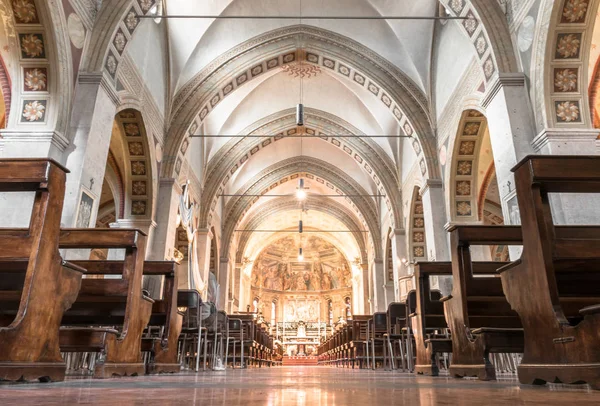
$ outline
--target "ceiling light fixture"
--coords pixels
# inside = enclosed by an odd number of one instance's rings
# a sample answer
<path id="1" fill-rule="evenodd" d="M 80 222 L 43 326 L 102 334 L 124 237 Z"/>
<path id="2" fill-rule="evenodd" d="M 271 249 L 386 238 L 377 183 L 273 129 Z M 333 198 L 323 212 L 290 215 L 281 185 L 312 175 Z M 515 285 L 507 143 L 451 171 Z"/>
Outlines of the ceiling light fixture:
<path id="1" fill-rule="evenodd" d="M 298 261 L 300 262 L 304 261 L 303 249 L 301 246 L 299 249 L 298 257 Z"/>
<path id="2" fill-rule="evenodd" d="M 296 191 L 296 196 L 299 200 L 303 201 L 302 200 L 306 199 L 307 195 L 306 191 L 304 187 L 304 179 L 302 178 L 300 178 L 298 183 L 298 187 Z"/>

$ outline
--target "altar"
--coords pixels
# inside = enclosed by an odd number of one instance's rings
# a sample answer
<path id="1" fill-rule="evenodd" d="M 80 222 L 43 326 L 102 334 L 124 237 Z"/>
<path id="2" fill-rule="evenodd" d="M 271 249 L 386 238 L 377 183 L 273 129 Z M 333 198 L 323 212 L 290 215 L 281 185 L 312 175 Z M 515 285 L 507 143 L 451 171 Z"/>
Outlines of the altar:
<path id="1" fill-rule="evenodd" d="M 290 357 L 295 356 L 301 357 L 316 354 L 316 350 L 321 341 L 327 337 L 329 330 L 326 323 L 297 321 L 298 322 L 285 322 L 277 324 L 277 339 L 281 341 L 284 350 L 284 354 Z"/>

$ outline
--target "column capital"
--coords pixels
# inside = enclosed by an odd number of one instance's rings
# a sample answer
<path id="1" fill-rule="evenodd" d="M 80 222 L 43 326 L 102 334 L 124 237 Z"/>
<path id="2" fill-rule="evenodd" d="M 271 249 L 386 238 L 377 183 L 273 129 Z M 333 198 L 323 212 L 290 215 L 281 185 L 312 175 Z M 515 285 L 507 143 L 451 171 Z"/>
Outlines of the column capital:
<path id="1" fill-rule="evenodd" d="M 422 196 L 431 189 L 440 189 L 444 186 L 442 180 L 438 179 L 427 179 L 420 192 L 421 196 Z"/>
<path id="2" fill-rule="evenodd" d="M 485 109 L 489 106 L 496 96 L 502 89 L 504 87 L 512 86 L 513 87 L 525 87 L 526 83 L 526 78 L 524 73 L 519 72 L 517 73 L 500 73 L 496 80 L 492 83 L 482 101 L 482 105 Z"/>
<path id="3" fill-rule="evenodd" d="M 600 133 L 600 129 L 590 129 L 584 128 L 580 129 L 574 128 L 545 128 L 532 140 L 532 145 L 536 153 L 547 153 L 553 151 L 544 151 L 553 143 L 559 143 L 563 154 L 590 154 L 589 147 L 593 148 Z M 574 148 L 581 149 L 579 152 Z M 578 148 L 576 144 L 580 144 Z"/>
<path id="4" fill-rule="evenodd" d="M 47 131 L 27 131 L 12 129 L 2 129 L 0 132 L 0 136 L 2 139 L 3 144 L 30 143 L 35 143 L 36 147 L 40 144 L 46 143 L 54 146 L 61 152 L 65 151 L 69 144 L 69 140 L 60 132 L 51 130 Z M 25 153 L 19 156 L 27 156 L 27 152 L 34 154 L 30 156 L 36 156 L 37 149 L 32 149 L 28 148 L 22 151 Z"/>
<path id="5" fill-rule="evenodd" d="M 451 222 L 447 222 L 444 226 L 444 230 L 447 231 L 452 227 L 455 226 L 467 226 L 484 225 L 483 221 L 449 221 Z"/>
<path id="6" fill-rule="evenodd" d="M 406 235 L 406 229 L 404 228 L 397 228 L 393 230 L 393 234 L 396 236 L 401 236 Z"/>

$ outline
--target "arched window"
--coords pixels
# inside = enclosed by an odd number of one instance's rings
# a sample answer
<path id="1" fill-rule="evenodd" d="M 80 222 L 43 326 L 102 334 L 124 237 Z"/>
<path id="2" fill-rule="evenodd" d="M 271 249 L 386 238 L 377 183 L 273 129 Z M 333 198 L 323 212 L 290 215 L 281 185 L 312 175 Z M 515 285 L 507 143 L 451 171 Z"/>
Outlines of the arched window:
<path id="1" fill-rule="evenodd" d="M 255 297 L 253 301 L 253 313 L 257 314 L 258 312 L 259 298 L 257 297 Z"/>

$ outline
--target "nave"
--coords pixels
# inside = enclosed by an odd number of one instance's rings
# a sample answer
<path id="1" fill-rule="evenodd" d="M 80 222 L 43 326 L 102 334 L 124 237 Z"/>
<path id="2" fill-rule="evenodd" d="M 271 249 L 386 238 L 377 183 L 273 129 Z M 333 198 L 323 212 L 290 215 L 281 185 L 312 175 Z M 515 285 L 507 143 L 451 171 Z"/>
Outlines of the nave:
<path id="1" fill-rule="evenodd" d="M 256 403 L 285 403 L 288 389 L 308 404 L 343 388 L 339 404 L 383 394 L 382 402 L 454 403 L 464 401 L 532 402 L 600 400 L 600 0 L 0 0 L 0 392 L 28 396 L 56 391 L 91 402 L 111 392 L 142 396 L 145 385 L 177 398 L 169 386 L 209 389 L 208 402 L 230 401 L 228 387 L 257 396 Z M 270 381 L 279 392 L 268 399 Z"/>
<path id="2" fill-rule="evenodd" d="M 562 385 L 553 385 L 552 390 L 520 385 L 513 379 L 503 379 L 496 382 L 483 383 L 471 380 L 454 380 L 447 377 L 435 378 L 405 374 L 393 374 L 377 371 L 366 372 L 348 369 L 304 366 L 253 370 L 239 370 L 226 372 L 210 372 L 205 374 L 115 379 L 94 382 L 75 380 L 48 385 L 0 386 L 0 404 L 39 405 L 91 404 L 105 406 L 118 404 L 123 406 L 136 405 L 279 405 L 312 406 L 356 405 L 402 405 L 425 406 L 448 405 L 464 406 L 487 405 L 527 405 L 531 404 L 562 405 L 569 403 L 580 405 L 598 405 L 597 397 L 582 387 L 566 387 Z"/>

